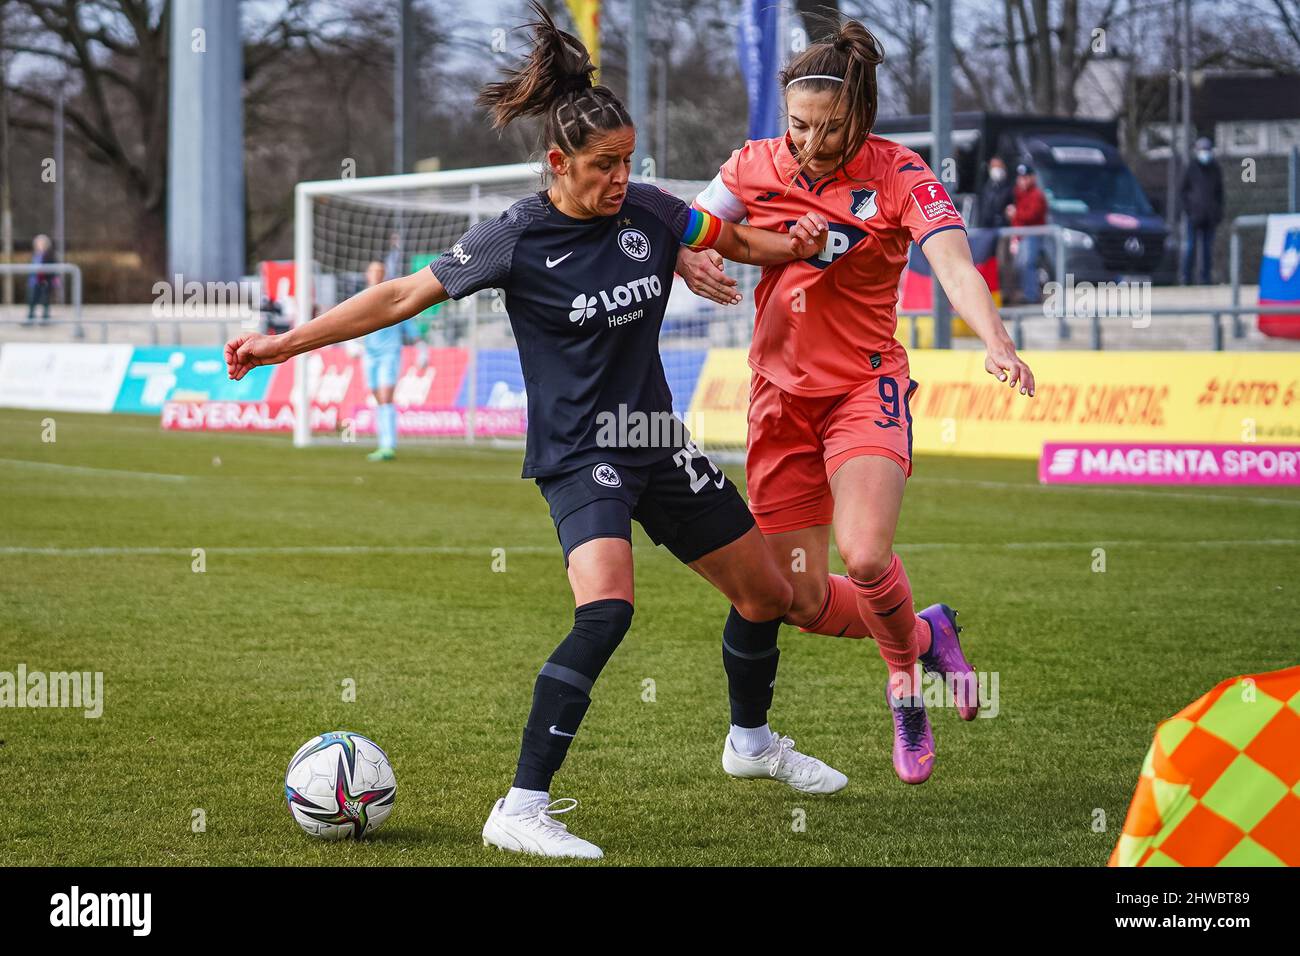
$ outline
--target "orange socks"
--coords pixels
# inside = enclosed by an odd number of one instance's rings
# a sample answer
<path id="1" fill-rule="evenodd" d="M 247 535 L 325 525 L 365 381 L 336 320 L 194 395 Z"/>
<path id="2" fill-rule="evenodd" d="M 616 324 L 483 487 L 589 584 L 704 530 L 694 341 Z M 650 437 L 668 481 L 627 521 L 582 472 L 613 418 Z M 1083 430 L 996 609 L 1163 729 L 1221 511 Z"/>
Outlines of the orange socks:
<path id="1" fill-rule="evenodd" d="M 886 570 L 873 581 L 865 582 L 849 579 L 855 588 L 857 608 L 861 617 L 876 640 L 882 657 L 890 670 L 890 687 L 904 691 L 899 697 L 921 693 L 915 672 L 918 654 L 928 651 L 930 644 L 929 625 L 915 614 L 910 583 L 899 557 L 894 553 Z M 914 680 L 910 688 L 900 685 L 904 675 Z"/>
<path id="2" fill-rule="evenodd" d="M 872 636 L 871 631 L 858 609 L 857 591 L 853 583 L 846 575 L 830 574 L 827 591 L 820 613 L 811 622 L 799 628 L 803 632 L 858 639 Z"/>

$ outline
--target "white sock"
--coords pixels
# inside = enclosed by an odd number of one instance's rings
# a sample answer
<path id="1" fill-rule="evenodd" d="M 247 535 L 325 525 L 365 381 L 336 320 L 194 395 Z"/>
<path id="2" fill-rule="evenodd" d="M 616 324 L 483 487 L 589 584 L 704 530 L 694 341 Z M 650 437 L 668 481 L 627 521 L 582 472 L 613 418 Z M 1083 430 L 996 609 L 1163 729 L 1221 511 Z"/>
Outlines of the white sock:
<path id="1" fill-rule="evenodd" d="M 523 789 L 511 787 L 506 797 L 502 812 L 512 815 L 518 814 L 538 803 L 546 804 L 550 802 L 549 792 Z"/>
<path id="2" fill-rule="evenodd" d="M 377 406 L 377 420 L 378 444 L 381 449 L 395 450 L 397 439 L 397 418 L 395 405 L 391 403 L 386 403 Z"/>
<path id="3" fill-rule="evenodd" d="M 733 749 L 743 756 L 755 757 L 767 750 L 771 743 L 772 732 L 766 723 L 760 727 L 754 728 L 743 728 L 733 724 L 730 728 L 729 736 Z"/>

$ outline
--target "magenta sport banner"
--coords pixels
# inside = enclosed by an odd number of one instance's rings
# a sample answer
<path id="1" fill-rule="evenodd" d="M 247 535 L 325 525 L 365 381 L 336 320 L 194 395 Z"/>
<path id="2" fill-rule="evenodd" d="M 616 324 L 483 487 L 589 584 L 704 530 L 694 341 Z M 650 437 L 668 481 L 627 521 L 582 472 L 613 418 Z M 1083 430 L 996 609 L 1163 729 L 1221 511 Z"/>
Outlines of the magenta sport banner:
<path id="1" fill-rule="evenodd" d="M 1043 483 L 1080 484 L 1237 485 L 1300 485 L 1300 447 L 1293 445 L 1194 443 L 1063 443 L 1049 442 L 1044 444 L 1039 463 L 1039 480 Z"/>

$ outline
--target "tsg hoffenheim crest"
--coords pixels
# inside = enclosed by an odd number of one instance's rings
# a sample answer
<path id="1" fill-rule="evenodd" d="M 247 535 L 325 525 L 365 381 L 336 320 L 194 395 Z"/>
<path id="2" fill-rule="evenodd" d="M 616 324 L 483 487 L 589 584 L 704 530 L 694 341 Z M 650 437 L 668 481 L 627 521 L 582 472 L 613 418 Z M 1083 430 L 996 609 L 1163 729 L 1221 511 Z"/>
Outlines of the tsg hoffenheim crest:
<path id="1" fill-rule="evenodd" d="M 851 191 L 851 213 L 865 222 L 877 213 L 876 190 L 864 188 Z"/>

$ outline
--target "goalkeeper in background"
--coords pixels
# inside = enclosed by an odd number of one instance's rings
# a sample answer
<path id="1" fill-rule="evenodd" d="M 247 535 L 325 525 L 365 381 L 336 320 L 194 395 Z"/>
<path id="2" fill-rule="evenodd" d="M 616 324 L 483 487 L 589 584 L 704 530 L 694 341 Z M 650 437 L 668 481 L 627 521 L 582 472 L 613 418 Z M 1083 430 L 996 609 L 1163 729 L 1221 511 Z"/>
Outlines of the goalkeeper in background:
<path id="1" fill-rule="evenodd" d="M 371 461 L 394 460 L 397 441 L 397 414 L 394 402 L 395 387 L 400 370 L 402 346 L 417 338 L 413 320 L 409 319 L 396 325 L 381 328 L 362 337 L 363 355 L 363 368 L 367 387 L 372 393 L 376 406 L 376 429 L 379 447 L 366 457 Z M 368 287 L 377 285 L 386 279 L 385 263 L 376 260 L 371 262 L 366 269 L 366 283 Z"/>

